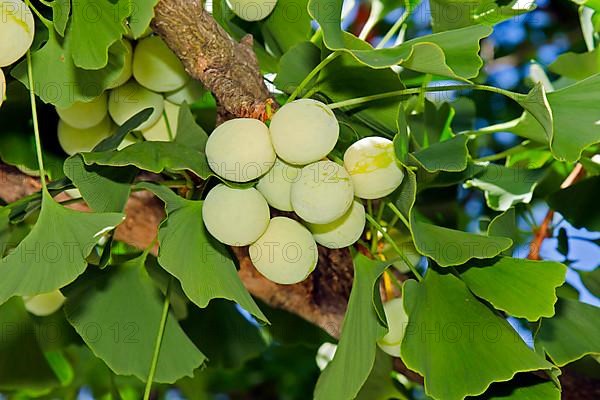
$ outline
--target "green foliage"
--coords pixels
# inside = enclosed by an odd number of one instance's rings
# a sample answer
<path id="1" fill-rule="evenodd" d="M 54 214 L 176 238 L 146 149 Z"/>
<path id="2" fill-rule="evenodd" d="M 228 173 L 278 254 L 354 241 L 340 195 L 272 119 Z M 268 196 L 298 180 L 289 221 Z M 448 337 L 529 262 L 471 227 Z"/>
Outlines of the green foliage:
<path id="1" fill-rule="evenodd" d="M 401 344 L 402 358 L 407 366 L 423 375 L 427 394 L 435 398 L 448 399 L 461 399 L 468 395 L 477 395 L 483 393 L 492 382 L 509 380 L 518 372 L 551 369 L 552 365 L 527 347 L 506 321 L 476 299 L 469 291 L 466 285 L 453 275 L 443 275 L 430 269 L 423 282 L 409 281 L 404 285 L 404 306 L 409 316 L 405 339 Z M 473 375 L 474 370 L 479 372 Z"/>
<path id="2" fill-rule="evenodd" d="M 12 253 L 4 258 L 0 267 L 3 283 L 0 289 L 0 304 L 16 295 L 32 295 L 49 292 L 58 289 L 75 280 L 87 268 L 86 258 L 91 252 L 103 233 L 113 229 L 123 220 L 124 215 L 116 213 L 87 213 L 75 211 L 64 207 L 54 201 L 48 192 L 42 191 L 41 210 L 37 222 L 29 234 L 16 248 Z"/>
<path id="3" fill-rule="evenodd" d="M 146 253 L 119 265 L 113 266 L 105 271 L 88 273 L 67 290 L 68 299 L 65 308 L 67 318 L 93 352 L 107 364 L 117 375 L 133 375 L 143 381 L 147 378 L 150 369 L 152 353 L 148 350 L 154 348 L 161 317 L 162 301 L 144 266 Z M 194 345 L 183 331 L 173 315 L 169 313 L 160 350 L 155 378 L 157 382 L 172 383 L 185 376 L 193 376 L 193 371 L 205 362 L 206 358 Z"/>
<path id="4" fill-rule="evenodd" d="M 340 125 L 340 139 L 328 158 L 341 164 L 347 148 L 362 137 L 381 136 L 393 140 L 396 157 L 405 175 L 400 187 L 386 198 L 365 204 L 372 224 L 352 251 L 319 252 L 321 262 L 313 276 L 297 286 L 269 286 L 293 299 L 286 307 L 305 297 L 311 320 L 317 311 L 337 312 L 346 304 L 328 304 L 331 290 L 338 291 L 348 277 L 322 274 L 326 262 L 353 255 L 353 286 L 340 332 L 336 354 L 320 375 L 314 358 L 321 343 L 337 341 L 310 322 L 255 300 L 241 281 L 232 252 L 208 233 L 202 222 L 203 199 L 217 179 L 234 188 L 251 188 L 256 182 L 236 184 L 213 175 L 204 152 L 221 100 L 206 96 L 180 108 L 173 142 L 150 142 L 138 129 L 154 111 L 146 108 L 110 133 L 90 151 L 65 157 L 56 138 L 56 109 L 92 100 L 109 90 L 130 66 L 124 36 L 134 42 L 148 33 L 158 0 L 58 0 L 35 3 L 36 36 L 31 51 L 31 81 L 26 60 L 3 69 L 7 79 L 7 96 L 0 109 L 0 158 L 8 180 L 16 170 L 48 177 L 47 188 L 34 192 L 32 180 L 0 202 L 0 391 L 12 398 L 74 398 L 84 385 L 99 399 L 143 399 L 144 382 L 157 399 L 174 386 L 191 399 L 212 399 L 215 392 L 251 398 L 362 400 L 415 399 L 425 396 L 435 399 L 560 399 L 559 366 L 596 372 L 600 345 L 598 332 L 599 308 L 579 301 L 581 288 L 564 281 L 570 268 L 592 295 L 600 296 L 600 269 L 577 270 L 574 240 L 585 240 L 587 246 L 600 246 L 600 240 L 574 236 L 570 226 L 600 232 L 600 216 L 596 202 L 600 187 L 599 147 L 600 59 L 600 6 L 597 0 L 560 5 L 569 31 L 554 35 L 569 38 L 574 45 L 548 66 L 550 77 L 536 71 L 512 91 L 483 84 L 498 65 L 537 57 L 533 47 L 504 48 L 489 37 L 497 23 L 533 10 L 535 5 L 513 0 L 430 0 L 432 34 L 414 35 L 425 30 L 414 13 L 420 1 L 362 0 L 358 19 L 350 25 L 341 0 L 279 0 L 273 12 L 262 21 L 250 22 L 239 19 L 224 0 L 212 2 L 213 19 L 236 41 L 250 33 L 261 70 L 281 106 L 292 97 L 317 99 L 331 106 Z M 131 194 L 142 191 L 163 201 L 165 212 L 155 242 L 143 253 L 117 240 L 116 228 Z M 408 319 L 399 362 L 378 349 L 376 343 L 388 330 L 381 302 L 401 294 Z M 523 259 L 521 252 L 539 229 L 538 210 L 547 206 L 569 222 L 548 227 L 562 261 Z M 34 296 L 59 289 L 68 298 L 63 308 L 44 318 L 29 314 L 21 296 Z M 424 385 L 409 381 L 396 370 L 401 362 L 424 378 Z M 585 175 L 567 188 L 560 185 L 579 162 Z M 533 335 L 535 350 L 528 347 L 507 320 Z M 39 127 L 31 128 L 29 84 L 40 101 L 32 110 Z M 511 148 L 496 138 L 499 131 L 517 135 Z M 408 245 L 392 252 L 402 260 L 387 259 L 382 247 Z M 568 19 L 571 14 L 580 19 L 582 38 Z M 76 188 L 83 198 L 66 198 L 61 192 Z M 387 267 L 401 261 L 410 273 Z M 399 6 L 403 14 L 391 22 L 389 16 Z M 552 38 L 554 28 L 544 28 L 545 37 Z M 258 271 L 249 285 L 260 285 Z M 409 264 L 416 249 L 418 265 Z M 234 76 L 235 83 L 244 85 L 244 77 Z M 58 338 L 43 335 L 54 328 Z"/>
<path id="5" fill-rule="evenodd" d="M 386 267 L 386 263 L 370 260 L 361 254 L 357 254 L 354 259 L 355 275 L 353 286 L 348 305 L 348 309 L 342 327 L 342 332 L 336 353 L 333 359 L 321 375 L 315 387 L 314 399 L 354 398 L 357 394 L 369 375 L 375 361 L 376 349 L 376 341 L 385 335 L 387 330 L 385 321 L 382 317 L 381 303 L 378 297 L 374 297 L 374 291 L 379 277 Z"/>

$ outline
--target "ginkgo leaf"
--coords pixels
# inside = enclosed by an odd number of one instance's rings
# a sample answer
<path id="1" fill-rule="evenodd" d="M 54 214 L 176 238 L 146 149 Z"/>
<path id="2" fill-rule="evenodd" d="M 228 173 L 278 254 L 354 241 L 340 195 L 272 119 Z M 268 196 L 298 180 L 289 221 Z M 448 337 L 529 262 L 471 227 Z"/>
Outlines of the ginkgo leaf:
<path id="1" fill-rule="evenodd" d="M 580 302 L 574 299 L 559 298 L 556 307 L 556 314 L 552 318 L 542 319 L 540 327 L 535 338 L 536 349 L 543 350 L 555 364 L 561 367 L 579 359 L 589 354 L 600 355 L 600 335 L 598 335 L 598 322 L 600 318 L 600 308 Z"/>
<path id="2" fill-rule="evenodd" d="M 206 180 L 211 174 L 210 169 L 204 153 L 184 145 L 174 142 L 167 142 L 145 141 L 143 142 L 135 143 L 117 151 L 92 152 L 81 154 L 86 164 L 90 165 L 94 164 L 112 166 L 125 166 L 132 165 L 144 170 L 156 173 L 159 173 L 167 169 L 178 171 L 187 170 Z"/>
<path id="3" fill-rule="evenodd" d="M 154 17 L 154 8 L 159 0 L 131 0 L 132 6 L 132 11 L 129 20 L 129 26 L 134 38 L 138 39 L 146 32 L 150 25 L 150 23 Z"/>
<path id="4" fill-rule="evenodd" d="M 367 379 L 373 367 L 376 353 L 376 341 L 382 337 L 387 331 L 378 314 L 374 301 L 379 301 L 379 307 L 382 307 L 378 296 L 373 297 L 376 283 L 388 264 L 371 260 L 361 254 L 357 254 L 354 259 L 354 280 L 346 314 L 344 318 L 340 340 L 334 357 L 320 376 L 315 389 L 314 398 L 318 400 L 328 400 L 332 399 L 347 400 L 354 399 L 362 386 Z"/>
<path id="5" fill-rule="evenodd" d="M 143 381 L 147 379 L 161 320 L 163 300 L 144 267 L 146 256 L 142 255 L 126 262 L 101 271 L 97 270 L 77 281 L 66 293 L 65 312 L 68 320 L 93 352 L 100 358 L 118 375 L 133 375 Z M 193 376 L 193 372 L 207 360 L 186 335 L 173 315 L 169 311 L 166 322 L 156 369 L 155 382 L 172 383 L 185 376 Z"/>
<path id="6" fill-rule="evenodd" d="M 592 210 L 597 210 L 597 204 L 596 199 L 600 189 L 600 176 L 594 176 L 576 183 L 564 189 L 559 190 L 551 194 L 548 199 L 548 205 L 553 209 L 561 213 L 562 216 L 574 226 L 578 228 L 585 228 L 591 231 L 596 231 L 600 230 L 600 213 L 596 212 L 589 212 Z M 577 203 L 576 207 L 572 206 Z"/>
<path id="7" fill-rule="evenodd" d="M 411 228 L 413 235 L 415 246 L 420 253 L 433 259 L 442 267 L 461 265 L 473 258 L 480 259 L 493 258 L 509 248 L 513 243 L 510 238 L 494 236 L 489 236 L 466 232 L 435 225 L 421 221 L 413 217 L 411 220 Z"/>
<path id="8" fill-rule="evenodd" d="M 202 201 L 195 201 L 183 199 L 165 187 L 147 183 L 142 183 L 137 186 L 152 191 L 165 202 L 167 215 L 159 230 L 159 256 L 158 260 L 161 266 L 179 280 L 186 295 L 200 308 L 205 308 L 213 298 L 222 298 L 234 301 L 246 310 L 261 320 L 267 322 L 267 319 L 251 297 L 239 278 L 235 265 L 225 246 L 214 239 L 206 230 L 202 221 Z M 183 254 L 181 248 L 191 249 Z"/>
<path id="9" fill-rule="evenodd" d="M 407 41 L 395 47 L 390 48 L 374 49 L 369 44 L 346 32 L 341 30 L 341 22 L 342 0 L 310 0 L 308 8 L 310 14 L 319 24 L 323 32 L 323 40 L 328 49 L 347 52 L 364 64 L 374 68 L 385 68 L 395 65 L 401 65 L 413 70 L 463 80 L 474 78 L 483 64 L 479 54 L 479 41 L 483 38 L 488 36 L 492 31 L 491 27 L 476 25 L 451 31 L 428 35 Z"/>
<path id="10" fill-rule="evenodd" d="M 459 135 L 442 142 L 435 143 L 428 147 L 412 154 L 415 160 L 424 168 L 429 172 L 445 171 L 458 172 L 466 169 L 469 155 L 467 145 L 469 138 L 467 135 Z"/>
<path id="11" fill-rule="evenodd" d="M 482 173 L 470 180 L 465 182 L 465 187 L 474 187 L 484 191 L 487 204 L 490 208 L 499 211 L 505 211 L 517 204 L 522 203 L 529 204 L 533 197 L 533 191 L 537 185 L 546 174 L 545 168 L 536 170 L 521 168 L 509 168 L 494 164 L 489 164 Z"/>
<path id="12" fill-rule="evenodd" d="M 64 207 L 54 201 L 48 192 L 43 191 L 41 209 L 37 222 L 29 234 L 0 264 L 0 274 L 2 281 L 0 288 L 0 304 L 15 295 L 32 295 L 54 291 L 74 281 L 85 269 L 87 265 L 86 258 L 91 252 L 103 233 L 113 229 L 125 218 L 121 213 L 89 213 L 72 210 Z"/>
<path id="13" fill-rule="evenodd" d="M 567 267 L 560 263 L 552 261 L 537 261 L 507 257 L 499 257 L 494 259 L 477 261 L 468 263 L 466 267 L 460 269 L 460 277 L 475 295 L 488 301 L 497 309 L 504 311 L 513 316 L 523 318 L 533 322 L 542 317 L 550 317 L 554 315 L 554 305 L 557 301 L 556 288 L 564 283 Z"/>
<path id="14" fill-rule="evenodd" d="M 408 315 L 408 323 L 405 336 L 401 346 L 401 357 L 408 368 L 421 374 L 424 378 L 426 393 L 435 399 L 452 400 L 462 399 L 466 396 L 482 394 L 493 382 L 509 381 L 517 372 L 551 369 L 553 365 L 527 347 L 518 334 L 507 322 L 475 298 L 461 280 L 451 274 L 443 275 L 430 268 L 423 282 L 408 280 L 404 286 L 404 307 Z"/>
<path id="15" fill-rule="evenodd" d="M 79 68 L 73 63 L 72 56 L 74 51 L 70 42 L 59 37 L 54 29 L 49 29 L 47 41 L 42 48 L 32 53 L 32 60 L 33 74 L 35 81 L 34 89 L 36 94 L 45 102 L 65 109 L 77 101 L 89 101 L 97 97 L 119 77 L 125 65 L 126 48 L 121 42 L 115 43 L 108 49 L 108 63 L 105 67 L 94 70 L 86 70 Z M 22 83 L 29 88 L 26 62 L 22 61 L 10 73 Z M 71 28 L 66 29 L 68 35 Z"/>
<path id="16" fill-rule="evenodd" d="M 67 24 L 70 16 L 71 8 L 71 0 L 55 0 L 51 3 L 53 18 L 53 22 L 55 30 L 62 36 L 64 36 Z"/>
<path id="17" fill-rule="evenodd" d="M 72 12 L 70 28 L 65 37 L 67 45 L 71 48 L 73 61 L 76 67 L 88 70 L 97 70 L 107 66 L 109 59 L 109 48 L 115 43 L 120 40 L 126 31 L 124 23 L 132 11 L 132 4 L 130 0 L 78 0 L 72 2 Z"/>
<path id="18" fill-rule="evenodd" d="M 526 2 L 515 0 L 504 1 L 492 0 L 477 0 L 466 2 L 451 0 L 431 0 L 430 5 L 431 9 L 432 27 L 435 32 L 452 30 L 472 25 L 494 25 L 504 20 L 526 13 L 535 9 L 535 2 Z"/>
<path id="19" fill-rule="evenodd" d="M 21 298 L 14 298 L 0 306 L 0 325 L 2 329 L 2 340 L 0 340 L 0 381 L 0 389 L 4 391 L 19 390 L 25 390 L 40 391 L 59 386 L 60 382 L 48 363 L 36 338 L 36 333 L 34 325 L 29 314 L 26 310 Z"/>

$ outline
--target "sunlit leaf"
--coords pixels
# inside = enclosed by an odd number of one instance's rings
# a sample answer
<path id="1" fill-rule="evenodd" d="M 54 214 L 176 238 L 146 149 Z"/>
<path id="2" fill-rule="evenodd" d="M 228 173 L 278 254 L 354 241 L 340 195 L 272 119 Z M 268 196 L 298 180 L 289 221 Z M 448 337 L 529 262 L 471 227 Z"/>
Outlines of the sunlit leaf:
<path id="1" fill-rule="evenodd" d="M 123 220 L 124 216 L 118 213 L 85 213 L 66 208 L 55 202 L 45 190 L 42 195 L 41 211 L 37 222 L 27 237 L 18 245 L 14 251 L 3 259 L 0 265 L 0 274 L 2 281 L 0 288 L 0 304 L 15 295 L 32 295 L 51 292 L 72 282 L 84 271 L 87 265 L 86 259 L 104 232 L 111 230 Z"/>
<path id="2" fill-rule="evenodd" d="M 534 170 L 519 168 L 508 168 L 495 164 L 488 165 L 483 173 L 465 183 L 465 187 L 474 187 L 484 191 L 486 201 L 489 207 L 498 211 L 505 211 L 516 204 L 523 203 L 527 204 L 531 202 L 534 189 L 545 174 L 545 169 Z"/>
<path id="3" fill-rule="evenodd" d="M 491 28 L 485 26 L 477 25 L 451 31 L 428 35 L 407 41 L 393 48 L 373 49 L 370 45 L 354 36 L 341 30 L 341 20 L 342 0 L 311 0 L 308 7 L 310 14 L 316 19 L 323 31 L 324 44 L 331 50 L 337 50 L 347 52 L 364 64 L 374 68 L 385 68 L 394 65 L 401 65 L 412 70 L 464 80 L 476 77 L 483 61 L 479 58 L 479 41 L 491 33 Z"/>
<path id="4" fill-rule="evenodd" d="M 72 55 L 75 66 L 88 70 L 96 70 L 106 67 L 109 60 L 109 48 L 115 43 L 120 40 L 125 32 L 124 22 L 131 13 L 132 7 L 130 0 L 77 0 L 72 2 L 72 12 L 70 29 L 65 36 L 66 42 L 72 51 Z"/>
<path id="5" fill-rule="evenodd" d="M 549 369 L 553 366 L 526 346 L 518 334 L 509 324 L 480 302 L 470 293 L 466 285 L 453 275 L 442 275 L 430 268 L 423 282 L 407 281 L 404 286 L 404 306 L 409 317 L 406 334 L 401 346 L 401 358 L 408 367 L 424 376 L 426 393 L 435 399 L 452 400 L 483 393 L 491 383 L 510 380 L 516 373 L 521 372 Z"/>
<path id="6" fill-rule="evenodd" d="M 482 24 L 491 26 L 503 21 L 533 10 L 536 8 L 535 2 L 526 2 L 515 0 L 504 1 L 492 0 L 476 0 L 467 2 L 454 0 L 431 0 L 430 4 L 432 20 L 432 27 L 435 32 L 450 30 L 472 25 Z"/>
<path id="7" fill-rule="evenodd" d="M 467 145 L 469 138 L 465 135 L 459 135 L 442 142 L 435 143 L 428 147 L 412 154 L 418 163 L 429 172 L 445 171 L 458 172 L 466 169 L 469 155 Z"/>
<path id="8" fill-rule="evenodd" d="M 144 267 L 145 256 L 141 255 L 121 265 L 116 265 L 103 271 L 95 271 L 84 277 L 68 289 L 65 310 L 67 318 L 93 352 L 107 364 L 118 375 L 133 375 L 145 382 L 148 375 L 163 310 L 163 300 Z M 155 378 L 155 382 L 172 383 L 185 376 L 192 376 L 194 370 L 201 366 L 206 359 L 185 334 L 173 315 L 169 313 L 160 349 Z"/>
<path id="9" fill-rule="evenodd" d="M 342 332 L 335 356 L 320 376 L 315 389 L 314 398 L 320 400 L 340 399 L 338 400 L 354 399 L 372 370 L 376 353 L 376 341 L 384 335 L 387 330 L 378 316 L 374 303 L 374 296 L 375 284 L 387 265 L 386 263 L 370 260 L 361 254 L 357 254 L 354 259 L 355 272 L 353 286 L 342 328 Z"/>
<path id="10" fill-rule="evenodd" d="M 460 273 L 461 278 L 475 295 L 488 301 L 497 309 L 504 311 L 513 316 L 523 318 L 533 322 L 542 317 L 550 317 L 554 315 L 554 305 L 557 299 L 556 290 L 565 281 L 566 268 L 563 264 L 552 261 L 536 261 L 507 257 L 499 257 L 494 259 L 471 262 L 465 268 L 461 268 Z"/>
<path id="11" fill-rule="evenodd" d="M 132 11 L 129 20 L 129 25 L 134 38 L 139 38 L 145 33 L 154 17 L 154 8 L 158 3 L 159 0 L 131 0 L 132 6 Z"/>
<path id="12" fill-rule="evenodd" d="M 555 61 L 549 66 L 549 70 L 562 76 L 577 80 L 585 79 L 600 72 L 600 48 L 597 48 L 590 52 L 580 53 L 569 52 L 559 55 Z"/>

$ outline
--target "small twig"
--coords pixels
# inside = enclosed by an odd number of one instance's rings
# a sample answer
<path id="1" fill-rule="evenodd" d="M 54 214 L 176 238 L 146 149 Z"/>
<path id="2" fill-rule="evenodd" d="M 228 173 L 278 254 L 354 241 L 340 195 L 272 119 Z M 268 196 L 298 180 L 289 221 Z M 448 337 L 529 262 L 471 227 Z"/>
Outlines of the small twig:
<path id="1" fill-rule="evenodd" d="M 534 233 L 534 237 L 530 243 L 529 250 L 528 259 L 533 260 L 541 260 L 540 251 L 543 241 L 552 236 L 550 230 L 551 223 L 554 215 L 554 210 L 549 209 L 541 225 Z M 561 189 L 565 189 L 573 184 L 583 176 L 585 171 L 582 164 L 578 163 L 560 186 Z"/>

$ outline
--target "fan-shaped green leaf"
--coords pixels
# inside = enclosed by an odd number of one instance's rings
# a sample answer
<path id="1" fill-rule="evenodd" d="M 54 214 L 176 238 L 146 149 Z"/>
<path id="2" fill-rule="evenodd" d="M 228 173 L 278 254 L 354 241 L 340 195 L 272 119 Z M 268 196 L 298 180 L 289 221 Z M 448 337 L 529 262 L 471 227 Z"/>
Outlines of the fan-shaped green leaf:
<path id="1" fill-rule="evenodd" d="M 453 275 L 443 275 L 430 268 L 423 282 L 407 281 L 404 286 L 404 306 L 409 318 L 405 337 L 401 346 L 401 357 L 407 367 L 419 373 L 424 377 L 426 393 L 435 399 L 452 400 L 483 393 L 493 382 L 508 381 L 518 372 L 532 371 L 553 368 L 551 364 L 527 347 L 518 334 L 509 324 L 480 302 L 471 294 L 465 284 Z"/>
<path id="2" fill-rule="evenodd" d="M 379 299 L 379 296 L 374 297 L 375 286 L 379 278 L 388 264 L 371 260 L 361 254 L 357 254 L 354 259 L 355 273 L 352 290 L 343 324 L 340 340 L 334 357 L 320 376 L 315 389 L 314 398 L 318 400 L 346 400 L 354 399 L 371 372 L 375 360 L 376 350 L 376 341 L 386 333 L 386 328 L 382 323 L 377 313 L 374 299 Z"/>
<path id="3" fill-rule="evenodd" d="M 528 204 L 531 200 L 533 196 L 533 192 L 538 183 L 544 176 L 546 172 L 544 169 L 533 170 L 522 168 L 509 168 L 496 164 L 489 164 L 485 169 L 483 173 L 465 183 L 465 187 L 475 187 L 484 191 L 486 201 L 489 207 L 498 211 L 505 211 L 516 204 L 523 203 Z"/>
<path id="4" fill-rule="evenodd" d="M 124 22 L 132 12 L 132 5 L 130 0 L 77 0 L 72 2 L 72 12 L 70 29 L 67 33 L 65 39 L 72 50 L 72 55 L 75 66 L 88 70 L 96 70 L 106 67 L 109 59 L 109 48 L 116 42 L 120 40 L 126 31 Z"/>
<path id="5" fill-rule="evenodd" d="M 95 271 L 84 277 L 68 289 L 65 310 L 67 318 L 92 351 L 108 365 L 117 375 L 133 375 L 143 381 L 147 378 L 150 368 L 154 347 L 160 324 L 163 305 L 163 300 L 144 267 L 145 254 L 121 265 L 117 265 L 102 271 Z M 193 376 L 193 372 L 205 362 L 205 357 L 194 345 L 182 330 L 174 316 L 169 312 L 162 341 L 156 371 L 155 382 L 172 383 L 185 376 Z"/>
<path id="6" fill-rule="evenodd" d="M 550 261 L 536 261 L 507 257 L 499 257 L 495 259 L 470 262 L 465 269 L 461 269 L 460 274 L 461 278 L 475 295 L 488 301 L 497 309 L 504 311 L 513 316 L 523 318 L 533 322 L 542 317 L 550 317 L 554 315 L 554 305 L 557 299 L 555 289 L 564 283 L 567 268 L 561 263 Z"/>
<path id="7" fill-rule="evenodd" d="M 131 0 L 132 6 L 132 11 L 129 20 L 129 24 L 133 37 L 137 39 L 143 35 L 147 30 L 154 16 L 154 8 L 159 0 Z"/>
<path id="8" fill-rule="evenodd" d="M 200 308 L 205 308 L 212 299 L 222 298 L 234 301 L 265 323 L 267 319 L 258 307 L 238 277 L 235 265 L 225 246 L 214 239 L 205 229 L 202 218 L 202 201 L 192 201 L 181 198 L 167 188 L 151 184 L 138 184 L 138 186 L 152 191 L 164 201 L 166 206 L 167 217 L 160 226 L 159 235 L 160 250 L 159 248 L 159 264 L 179 280 L 186 295 Z M 182 248 L 192 249 L 188 252 L 181 252 Z"/>
<path id="9" fill-rule="evenodd" d="M 600 321 L 600 308 L 571 299 L 559 298 L 556 307 L 556 313 L 554 317 L 547 319 L 542 319 L 541 326 L 535 338 L 536 349 L 543 350 L 555 364 L 562 367 L 589 354 L 600 355 L 600 336 L 598 332 L 598 321 Z"/>
<path id="10" fill-rule="evenodd" d="M 207 179 L 211 174 L 205 154 L 187 146 L 174 142 L 158 142 L 146 141 L 127 146 L 121 150 L 115 151 L 93 152 L 81 154 L 86 164 L 90 165 L 94 164 L 112 166 L 125 166 L 132 165 L 144 170 L 156 173 L 160 173 L 167 169 L 178 171 L 186 170 L 192 172 L 203 179 Z"/>
<path id="11" fill-rule="evenodd" d="M 433 259 L 442 267 L 461 265 L 473 258 L 482 259 L 495 257 L 512 246 L 513 241 L 509 238 L 494 236 L 487 236 L 456 230 L 435 225 L 418 220 L 413 216 L 411 223 L 411 228 L 413 235 L 415 246 L 420 253 Z"/>
<path id="12" fill-rule="evenodd" d="M 15 295 L 32 295 L 50 292 L 62 287 L 75 280 L 85 269 L 87 264 L 85 259 L 91 252 L 103 233 L 112 229 L 122 221 L 125 216 L 117 213 L 85 213 L 66 208 L 55 202 L 45 190 L 42 195 L 41 211 L 37 222 L 29 234 L 16 248 L 13 252 L 4 258 L 0 264 L 0 274 L 2 281 L 0 288 L 0 304 Z"/>
<path id="13" fill-rule="evenodd" d="M 435 143 L 426 148 L 412 154 L 418 163 L 429 172 L 445 171 L 454 172 L 459 172 L 466 169 L 469 155 L 467 145 L 469 138 L 467 135 L 459 135 L 442 142 Z"/>
<path id="14" fill-rule="evenodd" d="M 393 48 L 373 49 L 370 45 L 341 29 L 341 20 L 342 0 L 310 0 L 308 7 L 311 16 L 316 19 L 323 31 L 324 42 L 328 49 L 347 52 L 361 62 L 373 68 L 386 68 L 397 64 L 416 71 L 449 77 L 456 79 L 465 80 L 475 77 L 482 65 L 482 61 L 479 55 L 479 41 L 493 31 L 487 26 L 477 25 L 451 31 L 428 35 L 407 41 Z"/>
<path id="15" fill-rule="evenodd" d="M 99 96 L 112 82 L 119 77 L 125 65 L 125 59 L 126 49 L 122 43 L 115 43 L 108 49 L 108 64 L 104 67 L 94 70 L 85 70 L 77 67 L 73 62 L 73 48 L 71 42 L 60 39 L 54 29 L 49 29 L 48 34 L 48 40 L 43 47 L 32 53 L 33 74 L 35 81 L 35 92 L 43 101 L 65 109 L 77 101 L 89 101 Z M 12 70 L 11 74 L 27 87 L 29 87 L 26 62 L 24 60 Z M 67 34 L 72 29 L 68 27 Z"/>

